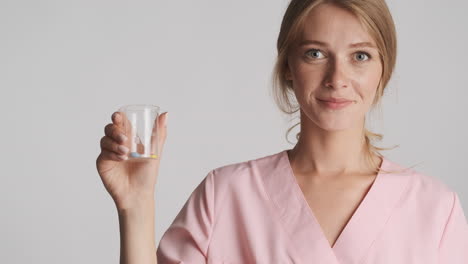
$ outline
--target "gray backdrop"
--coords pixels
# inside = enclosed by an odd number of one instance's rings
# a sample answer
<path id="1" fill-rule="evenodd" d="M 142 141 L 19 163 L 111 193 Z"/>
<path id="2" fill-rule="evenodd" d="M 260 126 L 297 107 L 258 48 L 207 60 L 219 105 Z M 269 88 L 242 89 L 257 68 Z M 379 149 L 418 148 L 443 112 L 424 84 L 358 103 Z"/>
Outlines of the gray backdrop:
<path id="1" fill-rule="evenodd" d="M 169 111 L 168 134 L 156 192 L 156 244 L 194 188 L 210 170 L 216 167 L 272 154 L 293 146 L 286 141 L 284 135 L 287 128 L 296 122 L 278 112 L 269 93 L 271 73 L 276 52 L 275 45 L 280 23 L 288 0 L 191 1 L 51 0 L 0 0 L 0 80 L 2 116 L 0 207 L 0 259 L 2 263 L 119 263 L 119 234 L 116 210 L 96 171 L 95 161 L 100 151 L 99 142 L 112 113 L 122 104 L 139 103 L 157 104 Z M 442 180 L 459 194 L 465 211 L 468 207 L 467 171 L 468 127 L 466 123 L 468 88 L 467 60 L 468 32 L 467 2 L 462 0 L 435 1 L 431 0 L 392 1 L 388 2 L 396 22 L 399 39 L 398 64 L 384 101 L 382 114 L 373 114 L 371 128 L 386 135 L 380 146 L 399 144 L 399 148 L 383 153 L 389 158 L 406 166 L 419 164 L 415 169 Z M 288 138 L 293 142 L 297 127 Z"/>

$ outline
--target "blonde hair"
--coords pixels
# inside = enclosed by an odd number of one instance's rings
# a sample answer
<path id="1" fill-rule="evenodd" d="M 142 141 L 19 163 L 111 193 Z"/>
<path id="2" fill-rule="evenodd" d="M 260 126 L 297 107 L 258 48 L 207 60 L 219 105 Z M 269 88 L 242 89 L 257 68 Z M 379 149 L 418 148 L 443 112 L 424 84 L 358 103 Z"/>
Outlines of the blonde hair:
<path id="1" fill-rule="evenodd" d="M 300 110 L 300 106 L 291 102 L 295 98 L 292 86 L 292 81 L 286 79 L 287 66 L 287 58 L 293 46 L 300 40 L 306 18 L 311 11 L 320 4 L 327 3 L 333 4 L 351 12 L 357 17 L 374 40 L 379 51 L 380 59 L 383 68 L 381 77 L 372 106 L 374 107 L 380 104 L 385 89 L 392 75 L 396 63 L 397 45 L 397 40 L 394 22 L 385 0 L 292 0 L 289 4 L 283 18 L 277 42 L 277 51 L 278 53 L 272 76 L 273 97 L 277 105 L 282 112 L 286 114 L 291 115 Z M 392 149 L 396 147 L 386 148 L 375 146 L 372 142 L 382 140 L 383 135 L 368 130 L 365 126 L 363 131 L 365 142 L 368 163 L 372 163 L 372 156 L 376 155 L 382 158 L 382 154 L 378 151 Z M 300 124 L 300 122 L 286 130 L 286 140 L 290 131 L 296 126 Z M 297 132 L 296 139 L 298 140 L 301 132 Z"/>

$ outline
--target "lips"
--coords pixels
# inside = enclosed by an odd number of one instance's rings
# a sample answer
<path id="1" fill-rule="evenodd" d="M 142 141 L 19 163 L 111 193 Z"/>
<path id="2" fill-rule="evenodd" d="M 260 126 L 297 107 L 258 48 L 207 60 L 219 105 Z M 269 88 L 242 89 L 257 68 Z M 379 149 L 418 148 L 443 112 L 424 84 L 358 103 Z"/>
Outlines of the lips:
<path id="1" fill-rule="evenodd" d="M 318 99 L 320 105 L 325 107 L 329 109 L 338 110 L 342 109 L 350 105 L 354 101 L 342 98 L 331 98 L 321 99 L 317 98 L 317 101 Z"/>
<path id="2" fill-rule="evenodd" d="M 342 98 L 328 98 L 320 99 L 322 98 L 317 98 L 318 100 L 326 102 L 337 103 L 343 103 L 350 102 L 353 100 L 350 100 Z"/>

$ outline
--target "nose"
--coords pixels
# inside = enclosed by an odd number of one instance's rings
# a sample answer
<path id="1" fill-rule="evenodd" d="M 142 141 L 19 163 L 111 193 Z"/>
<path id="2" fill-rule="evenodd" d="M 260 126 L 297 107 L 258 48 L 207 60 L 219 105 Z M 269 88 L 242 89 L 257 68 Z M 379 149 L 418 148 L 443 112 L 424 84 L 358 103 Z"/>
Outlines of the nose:
<path id="1" fill-rule="evenodd" d="M 325 87 L 335 89 L 347 88 L 349 85 L 349 80 L 348 76 L 346 72 L 346 67 L 345 62 L 341 61 L 337 59 L 333 59 L 329 64 L 327 69 L 325 81 Z"/>

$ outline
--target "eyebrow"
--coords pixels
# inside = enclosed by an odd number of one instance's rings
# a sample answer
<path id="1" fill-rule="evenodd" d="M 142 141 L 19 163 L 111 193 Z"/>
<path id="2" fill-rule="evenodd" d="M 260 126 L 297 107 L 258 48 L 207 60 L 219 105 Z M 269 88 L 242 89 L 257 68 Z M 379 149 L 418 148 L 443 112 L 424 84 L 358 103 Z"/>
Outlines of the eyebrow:
<path id="1" fill-rule="evenodd" d="M 376 46 L 370 42 L 360 42 L 358 43 L 354 43 L 349 45 L 350 48 L 361 48 L 363 47 L 376 48 Z M 300 46 L 308 45 L 310 44 L 314 44 L 327 47 L 330 46 L 326 43 L 321 41 L 315 40 L 305 40 L 300 43 Z"/>

